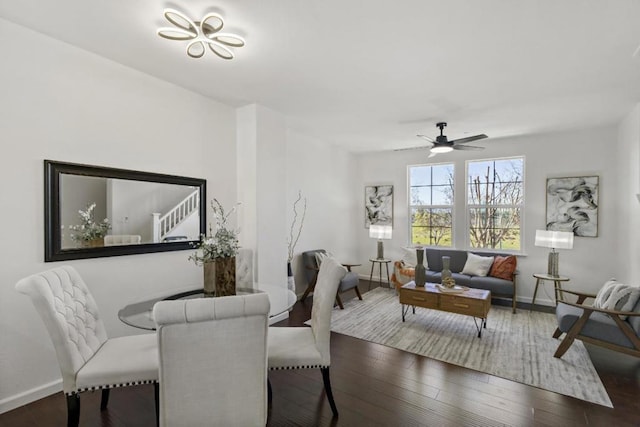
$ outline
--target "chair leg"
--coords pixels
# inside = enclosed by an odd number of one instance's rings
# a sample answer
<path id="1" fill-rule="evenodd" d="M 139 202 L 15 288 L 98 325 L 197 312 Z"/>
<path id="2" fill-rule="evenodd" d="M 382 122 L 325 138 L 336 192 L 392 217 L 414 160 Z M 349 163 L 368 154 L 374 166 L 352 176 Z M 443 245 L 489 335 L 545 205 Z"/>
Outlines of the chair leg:
<path id="1" fill-rule="evenodd" d="M 267 382 L 268 400 L 268 405 L 271 406 L 272 400 L 272 389 L 271 384 L 269 379 L 267 377 Z"/>
<path id="2" fill-rule="evenodd" d="M 569 348 L 574 341 L 575 337 L 580 333 L 583 327 L 587 321 L 592 311 L 586 308 L 585 308 L 581 316 L 568 331 L 564 339 L 560 344 L 557 349 L 554 355 L 555 358 L 561 358 Z"/>
<path id="3" fill-rule="evenodd" d="M 300 301 L 304 301 L 310 293 L 311 292 L 313 291 L 314 287 L 314 285 L 309 285 L 305 291 L 304 292 L 300 300 Z"/>
<path id="4" fill-rule="evenodd" d="M 334 398 L 331 389 L 329 367 L 321 368 L 323 380 L 325 390 L 331 409 L 335 418 L 338 416 L 338 411 L 334 401 Z"/>
<path id="5" fill-rule="evenodd" d="M 80 399 L 78 393 L 66 396 L 68 416 L 67 427 L 78 427 L 79 423 L 80 409 Z"/>
<path id="6" fill-rule="evenodd" d="M 340 297 L 339 294 L 336 294 L 336 301 L 340 308 L 340 309 L 344 309 L 344 307 Z"/>
<path id="7" fill-rule="evenodd" d="M 108 388 L 104 388 L 106 389 L 102 389 L 101 401 L 100 410 L 103 411 L 107 409 L 109 398 L 110 393 L 110 389 Z"/>
<path id="8" fill-rule="evenodd" d="M 357 297 L 358 295 L 359 300 L 363 300 L 362 296 L 357 286 L 354 289 L 356 293 Z"/>
<path id="9" fill-rule="evenodd" d="M 562 335 L 562 331 L 557 328 L 556 329 L 553 335 L 553 338 L 557 338 L 561 336 Z"/>
<path id="10" fill-rule="evenodd" d="M 159 427 L 159 414 L 160 410 L 159 393 L 159 382 L 155 382 L 154 385 L 154 393 L 155 407 L 156 423 L 156 427 Z"/>

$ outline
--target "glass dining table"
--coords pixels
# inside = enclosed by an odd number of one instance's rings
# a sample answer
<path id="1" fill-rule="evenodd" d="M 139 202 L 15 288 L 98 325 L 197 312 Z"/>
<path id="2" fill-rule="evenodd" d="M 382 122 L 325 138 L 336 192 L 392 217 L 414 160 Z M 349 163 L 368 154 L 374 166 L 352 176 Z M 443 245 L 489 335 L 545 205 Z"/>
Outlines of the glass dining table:
<path id="1" fill-rule="evenodd" d="M 117 312 L 118 316 L 121 321 L 127 325 L 141 329 L 150 330 L 155 330 L 155 322 L 153 318 L 153 307 L 157 302 L 167 300 L 174 300 L 200 298 L 204 298 L 203 287 L 197 288 L 191 287 L 174 291 L 171 294 L 152 297 L 146 300 L 129 304 Z M 270 324 L 281 319 L 278 318 L 291 309 L 297 300 L 295 293 L 285 287 L 267 284 L 256 284 L 256 288 L 236 288 L 236 295 L 242 295 L 265 292 L 267 293 L 270 301 L 270 313 L 269 311 Z"/>

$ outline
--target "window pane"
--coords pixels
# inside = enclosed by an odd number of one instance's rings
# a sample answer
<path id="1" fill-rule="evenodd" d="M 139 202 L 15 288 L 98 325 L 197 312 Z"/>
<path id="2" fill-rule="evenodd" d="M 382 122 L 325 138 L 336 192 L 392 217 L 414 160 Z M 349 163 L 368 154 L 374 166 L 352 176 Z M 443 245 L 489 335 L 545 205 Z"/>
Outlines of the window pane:
<path id="1" fill-rule="evenodd" d="M 521 246 L 520 231 L 521 225 L 520 208 L 498 208 L 491 207 L 487 208 L 473 208 L 469 209 L 469 234 L 471 246 L 475 248 L 490 248 L 510 250 L 520 250 Z"/>
<path id="2" fill-rule="evenodd" d="M 441 165 L 433 166 L 433 177 L 432 184 L 435 185 L 453 184 L 453 164 L 447 164 L 445 165 Z"/>
<path id="3" fill-rule="evenodd" d="M 431 204 L 431 186 L 425 187 L 411 187 L 411 205 L 427 205 Z"/>
<path id="4" fill-rule="evenodd" d="M 448 185 L 444 186 L 433 186 L 432 203 L 430 204 L 437 205 L 453 205 L 453 190 L 451 186 Z"/>
<path id="5" fill-rule="evenodd" d="M 415 167 L 410 167 L 409 176 L 410 174 L 410 186 L 428 185 L 432 184 L 431 183 L 431 166 L 417 166 Z"/>
<path id="6" fill-rule="evenodd" d="M 442 209 L 414 208 L 411 214 L 411 243 L 436 246 L 452 246 L 452 209 L 448 208 Z"/>

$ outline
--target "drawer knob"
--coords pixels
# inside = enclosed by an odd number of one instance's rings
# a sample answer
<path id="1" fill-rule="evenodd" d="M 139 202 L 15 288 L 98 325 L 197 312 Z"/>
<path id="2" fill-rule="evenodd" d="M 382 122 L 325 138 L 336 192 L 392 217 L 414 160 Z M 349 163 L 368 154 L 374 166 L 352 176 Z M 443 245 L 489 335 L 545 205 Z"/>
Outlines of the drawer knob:
<path id="1" fill-rule="evenodd" d="M 454 303 L 454 306 L 462 308 L 469 308 L 469 305 L 468 304 Z"/>

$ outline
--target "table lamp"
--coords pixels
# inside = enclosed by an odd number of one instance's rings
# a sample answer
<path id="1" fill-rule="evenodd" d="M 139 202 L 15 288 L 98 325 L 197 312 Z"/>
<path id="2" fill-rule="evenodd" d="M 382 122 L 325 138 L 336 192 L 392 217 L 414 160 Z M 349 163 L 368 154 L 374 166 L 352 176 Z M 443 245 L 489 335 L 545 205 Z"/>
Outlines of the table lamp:
<path id="1" fill-rule="evenodd" d="M 378 239 L 377 246 L 377 259 L 384 259 L 384 254 L 383 243 L 382 239 L 392 239 L 392 225 L 377 225 L 371 224 L 369 230 L 369 237 Z"/>
<path id="2" fill-rule="evenodd" d="M 548 274 L 554 277 L 558 277 L 558 273 L 559 255 L 556 249 L 572 249 L 573 245 L 574 236 L 573 232 L 569 232 L 545 230 L 536 230 L 535 242 L 535 246 L 552 248 L 552 250 L 549 254 L 548 261 Z"/>

